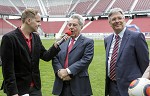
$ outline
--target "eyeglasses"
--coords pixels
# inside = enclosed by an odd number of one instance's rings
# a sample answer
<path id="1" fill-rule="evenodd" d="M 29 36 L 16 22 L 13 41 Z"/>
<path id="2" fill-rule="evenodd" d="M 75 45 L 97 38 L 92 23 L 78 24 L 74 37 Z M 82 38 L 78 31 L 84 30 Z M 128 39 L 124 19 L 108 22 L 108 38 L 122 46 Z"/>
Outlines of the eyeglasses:
<path id="1" fill-rule="evenodd" d="M 76 23 L 69 23 L 67 24 L 70 28 L 71 26 L 76 27 L 80 25 Z"/>
<path id="2" fill-rule="evenodd" d="M 125 18 L 123 16 L 119 16 L 117 17 L 111 18 L 111 21 L 116 21 L 117 20 L 119 21 Z"/>

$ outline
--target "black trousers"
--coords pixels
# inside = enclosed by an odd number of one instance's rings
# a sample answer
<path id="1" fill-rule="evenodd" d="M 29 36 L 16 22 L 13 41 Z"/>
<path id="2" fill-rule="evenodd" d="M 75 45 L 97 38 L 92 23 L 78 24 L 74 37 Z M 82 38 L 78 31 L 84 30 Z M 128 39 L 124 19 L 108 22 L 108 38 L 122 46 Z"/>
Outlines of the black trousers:
<path id="1" fill-rule="evenodd" d="M 58 96 L 73 96 L 72 92 L 71 91 L 70 82 L 68 81 L 64 81 L 63 84 L 63 89 L 60 95 Z"/>
<path id="2" fill-rule="evenodd" d="M 114 81 L 110 80 L 109 95 L 110 96 L 121 96 L 118 89 L 116 81 Z"/>
<path id="3" fill-rule="evenodd" d="M 60 95 L 58 96 L 76 96 L 74 95 L 73 95 L 71 91 L 70 82 L 69 81 L 65 81 L 63 84 L 63 89 Z M 90 95 L 86 95 L 87 96 L 92 96 Z M 84 96 L 85 96 L 85 95 L 84 95 Z"/>

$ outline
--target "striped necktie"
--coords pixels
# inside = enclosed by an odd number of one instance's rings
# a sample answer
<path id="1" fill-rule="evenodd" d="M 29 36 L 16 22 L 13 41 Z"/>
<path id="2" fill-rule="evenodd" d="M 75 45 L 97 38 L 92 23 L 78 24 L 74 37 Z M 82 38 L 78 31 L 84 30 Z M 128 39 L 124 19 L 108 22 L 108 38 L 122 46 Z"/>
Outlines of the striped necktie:
<path id="1" fill-rule="evenodd" d="M 112 57 L 111 55 L 110 68 L 110 79 L 112 80 L 116 80 L 116 74 L 115 69 L 116 63 L 118 52 L 119 46 L 119 42 L 120 38 L 119 35 L 116 35 L 115 38 L 115 44 L 113 50 Z"/>

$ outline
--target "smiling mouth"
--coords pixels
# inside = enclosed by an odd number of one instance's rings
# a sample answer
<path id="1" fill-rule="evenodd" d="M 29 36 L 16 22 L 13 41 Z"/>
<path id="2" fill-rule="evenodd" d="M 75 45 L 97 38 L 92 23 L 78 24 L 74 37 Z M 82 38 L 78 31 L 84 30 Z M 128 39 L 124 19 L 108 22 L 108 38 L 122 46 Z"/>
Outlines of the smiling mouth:
<path id="1" fill-rule="evenodd" d="M 115 25 L 116 27 L 120 27 L 120 25 Z"/>

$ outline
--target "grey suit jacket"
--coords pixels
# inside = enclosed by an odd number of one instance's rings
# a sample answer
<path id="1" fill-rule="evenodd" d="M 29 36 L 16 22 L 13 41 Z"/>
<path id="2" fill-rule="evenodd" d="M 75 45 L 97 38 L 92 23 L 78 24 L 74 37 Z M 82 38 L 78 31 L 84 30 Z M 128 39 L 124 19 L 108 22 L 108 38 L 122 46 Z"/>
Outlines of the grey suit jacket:
<path id="1" fill-rule="evenodd" d="M 136 79 L 137 78 L 141 77 L 144 72 L 149 64 L 149 55 L 147 43 L 146 44 L 145 38 L 143 34 L 139 32 L 133 32 L 127 29 L 126 29 L 123 37 L 122 40 L 120 47 L 119 52 L 117 59 L 116 66 L 116 76 L 118 89 L 121 95 L 122 96 L 128 96 L 128 87 L 132 80 Z M 105 46 L 106 52 L 106 83 L 105 96 L 106 96 L 110 93 L 108 92 L 109 86 L 108 67 L 108 60 L 109 52 L 111 44 L 113 38 L 113 34 L 104 39 Z"/>
<path id="2" fill-rule="evenodd" d="M 92 95 L 92 91 L 89 78 L 88 69 L 89 65 L 91 62 L 93 58 L 94 52 L 94 41 L 91 39 L 85 37 L 81 35 L 80 36 L 77 40 L 72 49 L 70 52 L 68 59 L 69 67 L 68 67 L 71 72 L 73 76 L 72 80 L 70 82 L 72 94 L 76 96 Z M 57 71 L 64 68 L 65 59 L 67 51 L 68 43 L 69 45 L 69 40 L 65 42 L 60 46 L 61 51 L 59 53 L 52 61 L 53 68 L 56 76 L 54 85 L 53 90 L 53 94 L 58 95 L 60 95 L 63 87 L 63 82 L 57 75 Z"/>

